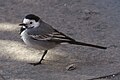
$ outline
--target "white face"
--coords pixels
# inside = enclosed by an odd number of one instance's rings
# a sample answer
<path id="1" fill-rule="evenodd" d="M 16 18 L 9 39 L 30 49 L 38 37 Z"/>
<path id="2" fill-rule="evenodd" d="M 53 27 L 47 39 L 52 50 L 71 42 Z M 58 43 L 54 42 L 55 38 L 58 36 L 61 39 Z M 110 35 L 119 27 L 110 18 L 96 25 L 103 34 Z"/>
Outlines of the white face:
<path id="1" fill-rule="evenodd" d="M 28 27 L 38 27 L 40 25 L 39 21 L 37 22 L 34 20 L 30 20 L 25 18 L 23 21 L 24 24 L 27 24 Z"/>

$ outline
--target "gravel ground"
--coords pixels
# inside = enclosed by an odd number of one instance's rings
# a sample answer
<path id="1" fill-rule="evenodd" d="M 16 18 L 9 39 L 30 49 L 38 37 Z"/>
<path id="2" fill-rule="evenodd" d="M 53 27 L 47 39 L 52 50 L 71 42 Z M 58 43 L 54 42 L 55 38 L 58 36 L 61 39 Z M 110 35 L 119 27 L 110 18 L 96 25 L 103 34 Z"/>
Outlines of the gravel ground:
<path id="1" fill-rule="evenodd" d="M 0 80 L 85 80 L 102 76 L 118 73 L 120 70 L 120 53 L 119 55 L 120 49 L 120 27 L 119 29 L 120 23 L 120 1 L 118 0 L 0 0 L 0 76 Z M 41 19 L 53 26 L 55 28 L 75 39 L 81 41 L 89 43 L 97 44 L 99 45 L 106 46 L 109 48 L 106 50 L 102 50 L 94 48 L 86 47 L 71 45 L 62 45 L 55 48 L 49 51 L 49 52 L 46 56 L 44 62 L 43 60 L 43 64 L 36 66 L 29 65 L 28 63 L 33 62 L 37 62 L 41 56 L 42 51 L 35 50 L 31 48 L 26 47 L 26 46 L 22 41 L 20 38 L 19 33 L 19 29 L 20 29 L 18 25 L 22 20 L 25 15 L 31 13 L 32 13 L 37 15 L 41 17 Z M 100 79 L 98 80 L 120 80 L 120 76 L 119 74 L 114 76 L 110 76 L 106 78 Z M 76 66 L 76 69 L 69 71 L 66 70 L 66 66 L 73 64 Z"/>

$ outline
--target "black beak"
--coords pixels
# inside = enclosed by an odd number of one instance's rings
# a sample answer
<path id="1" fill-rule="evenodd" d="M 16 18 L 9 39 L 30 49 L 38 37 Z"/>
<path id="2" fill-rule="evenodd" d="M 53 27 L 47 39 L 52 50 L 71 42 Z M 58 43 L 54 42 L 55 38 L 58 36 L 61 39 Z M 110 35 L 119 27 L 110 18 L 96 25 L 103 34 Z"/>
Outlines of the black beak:
<path id="1" fill-rule="evenodd" d="M 20 30 L 19 34 L 21 34 L 26 28 L 21 27 Z"/>
<path id="2" fill-rule="evenodd" d="M 27 24 L 22 23 L 20 24 L 18 25 L 20 26 L 27 26 Z"/>
<path id="3" fill-rule="evenodd" d="M 18 25 L 21 26 L 22 26 L 20 29 L 20 33 L 19 31 L 20 34 L 27 28 L 27 24 L 22 23 Z M 24 26 L 25 27 L 23 27 L 23 26 Z"/>

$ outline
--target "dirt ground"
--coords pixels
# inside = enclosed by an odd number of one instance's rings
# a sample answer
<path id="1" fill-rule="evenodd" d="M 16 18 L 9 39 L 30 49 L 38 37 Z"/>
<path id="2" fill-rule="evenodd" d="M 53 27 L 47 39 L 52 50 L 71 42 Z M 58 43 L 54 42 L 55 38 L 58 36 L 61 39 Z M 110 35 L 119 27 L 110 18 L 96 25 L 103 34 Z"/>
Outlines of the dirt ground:
<path id="1" fill-rule="evenodd" d="M 118 0 L 0 0 L 0 76 L 0 80 L 85 80 L 98 77 L 101 76 L 113 74 L 119 72 L 120 72 L 120 1 Z M 26 47 L 26 46 L 20 38 L 19 33 L 19 29 L 21 28 L 17 25 L 21 22 L 25 15 L 30 14 L 30 13 L 38 15 L 43 20 L 51 25 L 58 30 L 75 39 L 79 41 L 95 44 L 108 47 L 107 50 L 102 50 L 94 48 L 80 46 L 72 45 L 62 45 L 55 48 L 49 51 L 45 58 L 45 59 L 42 64 L 37 66 L 33 66 L 27 63 L 33 62 L 37 62 L 40 58 L 43 51 L 34 50 L 34 49 Z M 98 80 L 120 80 L 120 75 L 104 78 Z M 75 64 L 77 69 L 73 70 L 67 72 L 66 67 L 71 64 Z"/>

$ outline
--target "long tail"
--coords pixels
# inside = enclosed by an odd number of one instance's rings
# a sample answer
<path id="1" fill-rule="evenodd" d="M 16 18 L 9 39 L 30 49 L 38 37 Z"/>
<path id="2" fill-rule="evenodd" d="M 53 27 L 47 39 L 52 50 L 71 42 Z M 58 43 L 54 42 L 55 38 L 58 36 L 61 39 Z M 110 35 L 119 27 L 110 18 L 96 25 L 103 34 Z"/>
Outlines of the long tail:
<path id="1" fill-rule="evenodd" d="M 67 43 L 73 44 L 85 46 L 93 47 L 101 49 L 107 49 L 107 47 L 105 47 L 97 45 L 87 43 L 75 41 L 71 41 Z"/>

